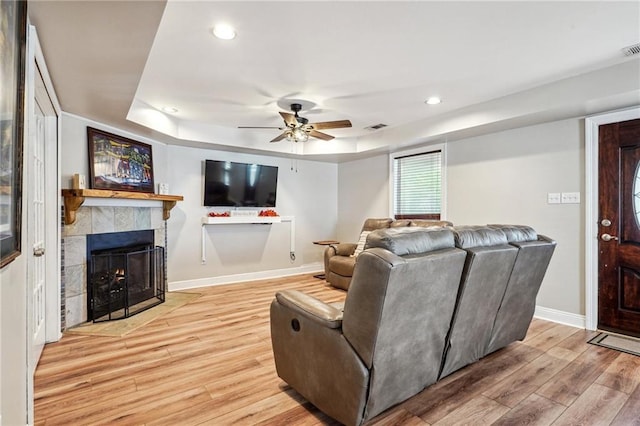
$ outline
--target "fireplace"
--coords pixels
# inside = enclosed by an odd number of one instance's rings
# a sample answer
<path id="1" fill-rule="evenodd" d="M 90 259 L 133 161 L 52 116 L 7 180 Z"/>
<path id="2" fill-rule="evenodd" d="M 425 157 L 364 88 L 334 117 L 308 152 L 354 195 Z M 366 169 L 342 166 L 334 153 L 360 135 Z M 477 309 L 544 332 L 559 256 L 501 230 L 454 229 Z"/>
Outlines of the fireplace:
<path id="1" fill-rule="evenodd" d="M 88 320 L 95 322 L 123 319 L 164 302 L 165 298 L 165 257 L 164 248 L 154 246 L 154 230 L 149 230 L 93 234 L 87 236 L 87 308 Z"/>

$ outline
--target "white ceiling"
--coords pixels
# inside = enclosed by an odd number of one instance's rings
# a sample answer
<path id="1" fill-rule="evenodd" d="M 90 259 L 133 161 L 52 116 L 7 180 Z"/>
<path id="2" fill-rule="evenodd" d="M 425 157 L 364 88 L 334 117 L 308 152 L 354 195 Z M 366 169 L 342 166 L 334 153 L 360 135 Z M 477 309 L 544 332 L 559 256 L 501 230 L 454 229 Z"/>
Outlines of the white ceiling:
<path id="1" fill-rule="evenodd" d="M 547 2 L 353 1 L 316 2 L 306 1 L 171 1 L 165 2 L 31 1 L 30 10 L 63 110 L 169 143 L 266 153 L 297 154 L 338 161 L 360 155 L 448 138 L 640 103 L 640 60 L 623 56 L 621 48 L 640 42 L 640 1 Z M 325 131 L 337 137 L 332 142 L 316 141 L 291 146 L 289 142 L 269 143 L 280 131 L 237 129 L 237 126 L 281 126 L 279 112 L 295 101 L 303 101 L 306 111 L 302 112 L 311 122 L 350 119 L 354 128 Z M 232 41 L 219 40 L 210 35 L 213 25 L 223 22 L 235 26 L 238 36 Z M 431 95 L 441 96 L 443 103 L 434 107 L 423 103 Z M 381 122 L 388 125 L 386 129 L 373 132 L 364 128 Z M 162 112 L 162 107 L 177 107 L 175 115 Z"/>

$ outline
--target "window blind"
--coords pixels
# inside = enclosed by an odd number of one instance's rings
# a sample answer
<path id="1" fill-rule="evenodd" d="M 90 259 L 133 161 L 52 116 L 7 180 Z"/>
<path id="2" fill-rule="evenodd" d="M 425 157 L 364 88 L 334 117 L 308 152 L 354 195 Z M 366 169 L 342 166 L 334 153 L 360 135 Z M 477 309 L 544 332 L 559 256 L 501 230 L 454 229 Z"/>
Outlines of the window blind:
<path id="1" fill-rule="evenodd" d="M 430 152 L 398 157 L 394 159 L 394 215 L 396 219 L 410 218 L 439 219 L 441 211 L 441 184 L 442 180 L 441 161 L 441 151 Z"/>

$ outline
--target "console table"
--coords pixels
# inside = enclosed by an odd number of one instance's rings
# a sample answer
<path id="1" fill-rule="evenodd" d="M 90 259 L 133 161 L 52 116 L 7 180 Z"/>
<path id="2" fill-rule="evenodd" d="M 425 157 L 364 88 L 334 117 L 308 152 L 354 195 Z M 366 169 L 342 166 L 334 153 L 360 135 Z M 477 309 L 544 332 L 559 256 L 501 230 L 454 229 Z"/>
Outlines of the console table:
<path id="1" fill-rule="evenodd" d="M 339 241 L 335 240 L 321 240 L 319 241 L 313 241 L 313 244 L 317 245 L 324 246 L 335 244 L 339 244 Z M 312 276 L 315 278 L 324 280 L 326 277 L 325 273 L 321 273 Z"/>
<path id="2" fill-rule="evenodd" d="M 243 216 L 221 217 L 212 217 L 206 216 L 202 218 L 201 231 L 201 252 L 202 254 L 201 263 L 206 265 L 206 226 L 213 225 L 255 224 L 270 224 L 286 222 L 290 223 L 290 250 L 289 255 L 291 260 L 295 262 L 295 216 Z"/>

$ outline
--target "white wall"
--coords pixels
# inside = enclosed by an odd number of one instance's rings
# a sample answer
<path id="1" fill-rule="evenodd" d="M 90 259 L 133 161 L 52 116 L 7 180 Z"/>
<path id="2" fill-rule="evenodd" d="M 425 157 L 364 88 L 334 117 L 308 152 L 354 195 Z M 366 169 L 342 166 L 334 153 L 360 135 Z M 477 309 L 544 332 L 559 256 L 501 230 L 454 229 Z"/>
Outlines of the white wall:
<path id="1" fill-rule="evenodd" d="M 357 242 L 362 226 L 366 218 L 375 217 L 381 218 L 389 217 L 389 192 L 388 173 L 389 163 L 388 156 L 383 155 L 355 161 L 340 163 L 338 170 L 338 207 L 339 205 L 337 239 L 342 242 Z"/>
<path id="2" fill-rule="evenodd" d="M 0 272 L 0 375 L 1 379 L 0 394 L 0 424 L 7 425 L 23 425 L 27 423 L 27 370 L 27 346 L 28 342 L 27 329 L 27 282 L 26 257 L 23 253 L 11 263 L 3 268 Z M 22 247 L 24 252 L 26 239 L 23 225 Z M 23 213 L 22 223 L 26 224 L 26 215 Z"/>
<path id="3" fill-rule="evenodd" d="M 539 306 L 584 316 L 584 236 L 583 205 L 547 205 L 547 192 L 580 192 L 584 198 L 584 147 L 583 120 L 571 119 L 480 136 L 448 143 L 447 148 L 447 219 L 459 224 L 511 223 L 532 225 L 538 232 L 555 239 L 558 245 L 537 300 Z M 339 237 L 354 239 L 366 217 L 383 216 L 388 215 L 388 155 L 382 155 L 377 157 L 339 164 Z M 351 201 L 342 203 L 351 196 Z"/>
<path id="4" fill-rule="evenodd" d="M 62 187 L 69 187 L 73 173 L 89 174 L 86 127 L 91 126 L 150 144 L 153 148 L 154 181 L 168 183 L 170 193 L 185 196 L 171 211 L 171 217 L 168 221 L 168 279 L 170 283 L 192 281 L 199 285 L 206 285 L 211 278 L 257 272 L 295 268 L 311 264 L 321 268 L 322 248 L 311 243 L 315 240 L 336 238 L 338 168 L 336 164 L 298 160 L 295 165 L 290 159 L 166 145 L 72 115 L 64 114 L 62 122 Z M 207 226 L 205 240 L 207 256 L 206 265 L 201 264 L 201 220 L 210 209 L 203 207 L 203 162 L 207 159 L 255 163 L 279 166 L 276 210 L 283 216 L 295 216 L 295 243 L 296 261 L 291 261 L 289 255 L 290 227 L 288 223 L 268 225 L 223 225 Z"/>

